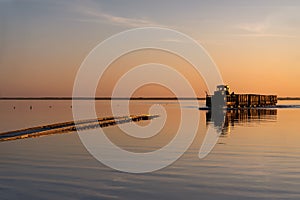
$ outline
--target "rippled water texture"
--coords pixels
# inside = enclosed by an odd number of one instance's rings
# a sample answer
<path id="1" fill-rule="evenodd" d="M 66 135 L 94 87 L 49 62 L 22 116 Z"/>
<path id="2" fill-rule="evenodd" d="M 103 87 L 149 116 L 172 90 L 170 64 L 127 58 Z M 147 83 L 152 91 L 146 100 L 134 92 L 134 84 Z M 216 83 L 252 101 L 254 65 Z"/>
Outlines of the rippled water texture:
<path id="1" fill-rule="evenodd" d="M 194 142 L 186 153 L 172 165 L 156 172 L 145 174 L 130 174 L 116 171 L 105 166 L 93 158 L 85 149 L 76 133 L 54 135 L 4 142 L 0 142 L 0 193 L 1 199 L 142 199 L 300 199 L 300 129 L 299 122 L 300 116 L 299 101 L 280 101 L 281 108 L 273 109 L 250 110 L 237 112 L 231 111 L 226 114 L 226 120 L 219 141 L 211 153 L 204 159 L 198 159 L 198 153 L 208 126 L 218 126 L 207 111 L 200 111 L 200 120 L 198 133 Z M 71 101 L 0 101 L 0 132 L 32 127 L 73 120 Z M 168 114 L 168 118 L 165 126 L 158 135 L 144 140 L 133 138 L 123 134 L 117 126 L 107 127 L 103 129 L 108 137 L 117 145 L 124 149 L 136 152 L 145 152 L 152 151 L 165 145 L 174 137 L 180 121 L 180 112 L 179 105 L 174 101 L 133 101 L 130 108 L 131 114 L 140 114 L 147 113 L 149 108 L 153 104 L 159 104 L 165 107 Z M 108 101 L 97 101 L 97 106 L 98 117 L 112 116 Z M 197 109 L 197 106 L 186 101 L 183 109 Z M 143 126 L 151 122 L 136 122 Z M 199 103 L 204 106 L 204 101 Z"/>

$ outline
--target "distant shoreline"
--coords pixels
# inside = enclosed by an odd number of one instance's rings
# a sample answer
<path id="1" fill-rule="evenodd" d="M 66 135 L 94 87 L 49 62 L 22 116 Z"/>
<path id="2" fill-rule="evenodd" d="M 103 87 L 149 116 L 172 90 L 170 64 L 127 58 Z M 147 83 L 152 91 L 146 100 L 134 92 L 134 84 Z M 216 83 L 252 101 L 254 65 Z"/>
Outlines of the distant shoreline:
<path id="1" fill-rule="evenodd" d="M 203 97 L 199 97 L 195 98 L 191 97 L 182 97 L 178 98 L 174 97 L 130 97 L 132 98 L 124 97 L 113 97 L 115 98 L 107 97 L 94 97 L 96 98 L 88 97 L 73 97 L 75 98 L 69 97 L 0 97 L 0 100 L 204 100 L 207 98 Z M 300 97 L 278 97 L 278 100 L 300 100 Z"/>
<path id="2" fill-rule="evenodd" d="M 130 97 L 132 98 L 124 97 L 116 97 L 110 98 L 112 97 L 98 97 L 92 98 L 94 97 L 77 97 L 71 98 L 73 97 L 1 97 L 0 100 L 74 100 L 72 99 L 77 100 L 205 100 L 205 97 L 199 97 L 195 98 L 191 97 L 183 97 L 179 98 L 173 97 Z"/>
<path id="3" fill-rule="evenodd" d="M 278 100 L 300 100 L 300 97 L 278 97 Z"/>

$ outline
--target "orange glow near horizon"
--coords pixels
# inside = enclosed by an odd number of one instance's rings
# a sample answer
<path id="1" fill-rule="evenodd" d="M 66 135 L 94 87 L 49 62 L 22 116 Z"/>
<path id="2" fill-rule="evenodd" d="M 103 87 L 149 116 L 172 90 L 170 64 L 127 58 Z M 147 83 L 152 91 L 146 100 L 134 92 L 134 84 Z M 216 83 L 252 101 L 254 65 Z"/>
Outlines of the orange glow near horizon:
<path id="1" fill-rule="evenodd" d="M 155 14 L 150 10 L 137 4 L 120 11 L 118 5 L 114 7 L 108 7 L 106 13 L 102 7 L 106 4 L 98 3 L 77 3 L 64 5 L 67 9 L 61 10 L 59 6 L 48 2 L 52 7 L 46 3 L 32 9 L 36 4 L 23 7 L 8 1 L 0 4 L 1 17 L 0 52 L 0 97 L 54 97 L 71 96 L 76 73 L 84 59 L 92 49 L 102 41 L 111 36 L 122 31 L 137 27 L 154 26 L 168 27 L 187 34 L 202 44 L 219 68 L 225 84 L 229 85 L 235 93 L 249 93 L 276 94 L 281 97 L 300 97 L 300 48 L 299 4 L 292 5 L 282 2 L 269 3 L 264 1 L 243 3 L 235 2 L 221 3 L 195 1 L 192 5 L 183 5 L 175 0 L 172 4 L 172 9 L 164 9 L 170 7 L 169 3 L 162 2 L 148 6 L 156 10 Z M 196 94 L 200 97 L 204 97 L 206 88 L 200 76 L 189 70 L 191 67 L 181 59 L 162 53 L 144 51 L 143 56 L 139 53 L 126 55 L 127 57 L 116 60 L 112 66 L 111 75 L 103 79 L 107 81 L 98 91 L 97 96 L 109 96 L 116 78 L 123 74 L 125 69 L 150 62 L 166 64 L 179 70 L 192 84 Z M 164 93 L 148 87 L 136 95 L 155 96 L 169 96 L 168 92 Z M 146 18 L 150 20 L 140 20 Z"/>
<path id="2" fill-rule="evenodd" d="M 150 63 L 156 63 L 163 64 L 177 70 L 179 74 L 186 78 L 190 83 L 197 96 L 205 96 L 205 91 L 207 91 L 206 85 L 201 77 L 193 67 L 193 66 L 181 57 L 165 51 L 160 50 L 148 49 L 143 50 L 134 51 L 120 57 L 111 64 L 102 77 L 99 83 L 96 96 L 111 96 L 117 81 L 127 72 L 135 67 L 145 64 Z M 135 92 L 134 96 L 139 97 L 173 97 L 173 95 L 161 86 L 154 84 L 146 85 L 144 87 L 140 87 L 140 90 Z M 155 76 L 156 71 L 151 74 L 141 74 L 141 76 Z M 181 87 L 180 83 L 177 84 L 178 88 Z M 174 80 L 175 83 L 178 80 Z"/>

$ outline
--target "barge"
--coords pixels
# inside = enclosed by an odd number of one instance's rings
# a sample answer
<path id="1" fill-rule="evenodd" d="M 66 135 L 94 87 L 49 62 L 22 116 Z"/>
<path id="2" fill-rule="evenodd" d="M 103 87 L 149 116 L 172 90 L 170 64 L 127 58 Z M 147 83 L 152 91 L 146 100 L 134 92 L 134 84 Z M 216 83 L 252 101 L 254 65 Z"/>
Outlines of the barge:
<path id="1" fill-rule="evenodd" d="M 242 108 L 263 107 L 269 107 L 276 106 L 277 102 L 277 95 L 271 95 L 249 94 L 235 94 L 234 92 L 230 93 L 230 89 L 228 85 L 218 85 L 216 90 L 213 95 L 210 95 L 206 94 L 206 106 L 211 109 L 213 102 L 220 102 L 220 99 L 224 101 L 224 106 L 228 108 Z"/>

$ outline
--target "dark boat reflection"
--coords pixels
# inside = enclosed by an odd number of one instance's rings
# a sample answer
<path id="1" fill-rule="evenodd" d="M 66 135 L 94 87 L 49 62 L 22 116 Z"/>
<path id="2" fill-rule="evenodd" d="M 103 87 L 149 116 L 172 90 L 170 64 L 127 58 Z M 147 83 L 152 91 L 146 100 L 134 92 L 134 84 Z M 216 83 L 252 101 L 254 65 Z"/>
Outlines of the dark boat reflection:
<path id="1" fill-rule="evenodd" d="M 217 129 L 220 131 L 220 136 L 226 136 L 231 133 L 231 128 L 235 126 L 236 125 L 243 125 L 251 123 L 264 122 L 272 122 L 276 121 L 277 117 L 277 109 L 270 109 L 252 108 L 248 109 L 235 109 L 224 111 L 219 111 L 222 112 L 226 112 L 225 117 L 223 118 L 217 117 L 213 117 L 219 115 L 212 115 L 212 111 L 207 111 L 206 114 L 206 124 L 207 126 L 211 124 Z"/>

